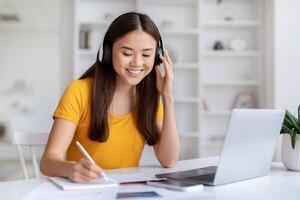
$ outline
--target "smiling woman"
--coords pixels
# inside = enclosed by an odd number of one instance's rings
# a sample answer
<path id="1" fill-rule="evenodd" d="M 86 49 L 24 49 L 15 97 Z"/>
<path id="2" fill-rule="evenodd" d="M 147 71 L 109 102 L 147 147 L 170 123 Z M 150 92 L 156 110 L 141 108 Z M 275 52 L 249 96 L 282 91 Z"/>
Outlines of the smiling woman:
<path id="1" fill-rule="evenodd" d="M 163 52 L 162 39 L 156 26 L 147 15 L 132 12 L 123 14 L 114 20 L 109 27 L 103 39 L 103 51 L 101 61 L 98 53 L 96 61 L 79 79 L 72 82 L 66 90 L 59 103 L 53 116 L 54 122 L 46 149 L 41 162 L 41 170 L 45 175 L 66 177 L 75 182 L 87 182 L 102 175 L 103 169 L 108 169 L 138 166 L 145 142 L 153 147 L 157 158 L 163 167 L 171 167 L 175 165 L 178 159 L 179 147 L 179 141 L 175 121 L 173 95 L 172 90 L 173 78 L 172 63 L 167 52 Z M 76 141 L 80 142 L 95 161 L 95 164 L 85 159 L 76 146 Z M 159 66 L 162 62 L 165 68 L 165 76 L 161 76 Z M 66 153 L 66 159 L 63 158 Z"/>
<path id="2" fill-rule="evenodd" d="M 125 85 L 137 85 L 144 77 L 150 73 L 153 68 L 156 45 L 156 41 L 154 37 L 147 33 L 141 30 L 137 30 L 131 32 L 127 34 L 123 37 L 115 42 L 113 46 L 112 53 L 114 58 L 113 61 L 113 66 L 116 73 L 118 74 L 117 79 L 120 84 Z"/>

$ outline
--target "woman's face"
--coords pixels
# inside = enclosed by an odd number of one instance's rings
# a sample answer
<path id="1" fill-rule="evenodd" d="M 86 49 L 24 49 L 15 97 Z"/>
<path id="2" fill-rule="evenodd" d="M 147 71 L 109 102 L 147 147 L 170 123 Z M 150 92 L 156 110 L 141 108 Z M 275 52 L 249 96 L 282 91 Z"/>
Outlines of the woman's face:
<path id="1" fill-rule="evenodd" d="M 125 35 L 116 41 L 114 42 L 112 50 L 112 60 L 114 69 L 117 74 L 117 81 L 120 83 L 129 85 L 134 86 L 138 84 L 144 77 L 150 73 L 153 67 L 154 63 L 155 52 L 157 43 L 153 36 L 141 30 L 137 30 L 130 32 Z"/>

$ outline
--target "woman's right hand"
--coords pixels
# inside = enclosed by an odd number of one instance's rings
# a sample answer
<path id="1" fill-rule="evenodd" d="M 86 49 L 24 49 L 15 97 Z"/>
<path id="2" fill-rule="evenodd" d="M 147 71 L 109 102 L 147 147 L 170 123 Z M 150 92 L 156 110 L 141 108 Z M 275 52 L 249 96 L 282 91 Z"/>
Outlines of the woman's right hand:
<path id="1" fill-rule="evenodd" d="M 94 179 L 100 178 L 102 176 L 103 170 L 103 169 L 99 167 L 99 166 L 84 158 L 83 158 L 76 162 L 71 164 L 69 168 L 68 175 L 68 179 L 72 181 L 72 182 L 81 183 L 87 183 Z"/>

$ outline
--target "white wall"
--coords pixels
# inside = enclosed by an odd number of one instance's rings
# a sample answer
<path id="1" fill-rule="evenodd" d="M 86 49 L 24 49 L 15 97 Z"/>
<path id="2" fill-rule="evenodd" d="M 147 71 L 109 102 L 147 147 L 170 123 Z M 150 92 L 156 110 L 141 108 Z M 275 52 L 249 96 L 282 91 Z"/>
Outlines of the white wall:
<path id="1" fill-rule="evenodd" d="M 74 41 L 73 37 L 74 35 L 73 31 L 74 29 L 74 1 L 72 0 L 65 0 L 61 2 L 61 21 L 60 27 L 61 31 L 60 40 L 61 58 L 60 79 L 60 93 L 62 93 L 70 82 L 72 81 L 73 77 L 73 69 L 74 65 L 73 61 Z"/>
<path id="2" fill-rule="evenodd" d="M 40 119 L 36 125 L 39 126 L 48 126 L 48 120 L 44 121 L 42 119 L 50 117 L 58 97 L 59 80 L 58 77 L 59 63 L 58 34 L 54 33 L 51 34 L 42 32 L 31 32 L 21 31 L 17 29 L 12 29 L 10 30 L 1 30 L 0 35 L 0 92 L 2 90 L 0 102 L 0 110 L 6 113 L 13 118 L 22 116 L 26 117 L 26 113 L 18 112 L 18 109 L 14 109 L 13 102 L 20 104 L 21 107 L 28 109 L 28 117 L 37 117 Z M 27 92 L 19 94 L 7 93 L 12 87 L 16 80 L 23 80 L 28 86 Z M 17 115 L 18 116 L 11 116 L 12 112 Z"/>
<path id="3" fill-rule="evenodd" d="M 300 1 L 296 0 L 274 0 L 274 62 L 274 108 L 282 108 L 290 110 L 292 113 L 296 113 L 298 105 L 300 104 L 300 23 L 299 25 L 300 18 Z M 278 141 L 275 159 L 277 160 L 281 160 L 281 143 L 282 139 L 281 135 Z"/>
<path id="4" fill-rule="evenodd" d="M 275 99 L 274 103 L 276 108 L 285 108 L 289 109 L 295 113 L 297 108 L 300 103 L 300 23 L 299 25 L 300 17 L 300 0 L 275 0 L 274 9 L 274 45 L 275 49 L 274 50 L 275 78 Z"/>
<path id="5" fill-rule="evenodd" d="M 59 84 L 59 67 L 58 34 L 23 32 L 16 30 L 0 31 L 0 85 L 1 91 L 8 91 L 12 86 L 14 81 L 18 79 L 26 81 L 30 91 L 26 94 L 1 94 L 0 102 L 1 118 L 9 121 L 13 130 L 44 131 L 50 131 L 52 120 L 51 116 L 58 100 Z M 13 148 L 1 147 L 0 154 L 0 159 L 11 159 L 17 157 L 17 151 Z M 17 109 L 14 109 L 12 105 L 13 101 L 21 106 L 28 109 L 28 113 L 23 113 Z"/>
<path id="6" fill-rule="evenodd" d="M 49 28 L 36 26 L 32 24 L 28 27 L 16 24 L 12 26 L 0 26 L 0 116 L 0 121 L 8 121 L 11 126 L 12 130 L 29 131 L 45 131 L 49 132 L 52 124 L 52 114 L 59 99 L 60 79 L 60 59 L 59 36 L 59 21 L 57 21 L 57 26 Z M 12 159 L 17 158 L 17 152 L 15 148 L 0 144 L 0 159 Z M 15 80 L 20 80 L 27 85 L 26 92 L 16 93 L 12 90 Z"/>

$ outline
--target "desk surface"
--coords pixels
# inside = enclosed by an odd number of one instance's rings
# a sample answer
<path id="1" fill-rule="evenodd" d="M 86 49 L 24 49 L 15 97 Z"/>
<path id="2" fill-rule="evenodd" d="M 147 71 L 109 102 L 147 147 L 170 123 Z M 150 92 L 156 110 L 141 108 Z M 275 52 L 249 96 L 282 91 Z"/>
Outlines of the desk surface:
<path id="1" fill-rule="evenodd" d="M 200 195 L 202 199 L 251 199 L 261 199 L 265 200 L 270 199 L 274 200 L 277 199 L 286 199 L 293 200 L 300 199 L 300 172 L 287 171 L 281 163 L 273 163 L 270 173 L 266 176 L 230 184 L 215 187 L 205 186 L 203 191 L 198 195 L 198 197 L 190 197 L 186 199 L 198 199 Z M 162 168 L 158 166 L 143 166 L 138 168 L 120 169 L 108 171 L 108 174 L 121 173 L 130 173 L 143 172 L 151 174 L 181 170 L 185 170 L 199 167 L 203 167 L 217 164 L 218 157 L 211 157 L 209 158 L 202 158 L 190 160 L 180 161 L 175 168 L 169 169 Z M 31 179 L 29 180 L 10 181 L 4 182 L 0 182 L 0 191 L 1 199 L 8 199 L 12 200 L 16 199 L 20 199 L 46 182 L 45 178 L 41 180 Z M 127 187 L 126 185 L 120 187 Z M 203 197 L 201 194 L 205 194 Z"/>

